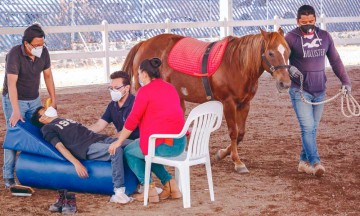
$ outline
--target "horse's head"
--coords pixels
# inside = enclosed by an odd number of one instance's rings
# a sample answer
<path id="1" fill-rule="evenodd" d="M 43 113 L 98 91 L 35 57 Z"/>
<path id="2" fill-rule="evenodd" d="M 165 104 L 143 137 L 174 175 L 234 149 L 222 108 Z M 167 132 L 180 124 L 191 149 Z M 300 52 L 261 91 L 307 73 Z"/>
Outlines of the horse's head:
<path id="1" fill-rule="evenodd" d="M 262 64 L 263 68 L 267 71 L 276 79 L 277 83 L 277 87 L 279 91 L 286 89 L 290 87 L 290 79 L 288 71 L 289 66 L 288 63 L 290 53 L 290 49 L 286 41 L 285 41 L 283 29 L 279 28 L 278 32 L 267 32 L 261 29 L 261 33 L 263 37 L 262 48 L 261 47 L 262 57 Z"/>

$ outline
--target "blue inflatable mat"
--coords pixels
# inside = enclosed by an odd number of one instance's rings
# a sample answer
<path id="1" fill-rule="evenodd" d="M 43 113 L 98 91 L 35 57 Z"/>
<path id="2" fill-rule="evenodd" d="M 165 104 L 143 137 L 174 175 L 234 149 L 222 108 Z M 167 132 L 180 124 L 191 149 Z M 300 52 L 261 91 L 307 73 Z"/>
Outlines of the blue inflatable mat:
<path id="1" fill-rule="evenodd" d="M 80 161 L 87 169 L 89 174 L 89 178 L 80 178 L 77 174 L 73 165 L 68 161 L 50 144 L 43 139 L 39 129 L 29 123 L 20 123 L 15 127 L 8 130 L 5 137 L 4 144 L 4 148 L 22 151 L 17 159 L 16 168 L 16 174 L 20 183 L 24 185 L 40 188 L 57 189 L 66 189 L 77 192 L 83 192 L 105 194 L 113 194 L 113 188 L 111 166 L 111 161 L 107 162 L 91 160 Z M 131 194 L 135 192 L 138 183 L 137 179 L 124 160 L 125 185 L 127 194 Z"/>

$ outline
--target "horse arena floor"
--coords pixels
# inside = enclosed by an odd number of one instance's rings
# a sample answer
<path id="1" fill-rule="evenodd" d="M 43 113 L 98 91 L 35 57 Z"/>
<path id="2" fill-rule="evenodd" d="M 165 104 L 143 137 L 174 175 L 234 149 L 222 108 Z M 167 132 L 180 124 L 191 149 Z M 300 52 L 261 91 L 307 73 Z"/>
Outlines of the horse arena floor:
<path id="1" fill-rule="evenodd" d="M 301 145 L 299 127 L 287 93 L 277 93 L 274 80 L 268 74 L 261 76 L 258 91 L 251 104 L 250 112 L 247 121 L 247 132 L 243 141 L 239 147 L 241 158 L 245 163 L 251 173 L 241 175 L 235 172 L 233 164 L 229 157 L 219 162 L 214 161 L 216 151 L 229 145 L 229 139 L 226 125 L 224 120 L 222 127 L 211 136 L 211 156 L 215 195 L 215 202 L 210 201 L 205 170 L 203 166 L 196 166 L 191 169 L 191 202 L 192 206 L 189 210 L 182 207 L 182 200 L 168 200 L 146 207 L 140 202 L 134 202 L 124 205 L 108 203 L 110 196 L 77 193 L 78 215 L 216 215 L 350 215 L 360 215 L 360 117 L 346 118 L 340 112 L 340 98 L 326 105 L 318 132 L 318 147 L 322 162 L 326 169 L 325 175 L 321 178 L 297 172 L 298 158 Z M 95 85 L 72 88 L 57 88 L 58 102 L 58 111 L 61 116 L 68 117 L 88 125 L 96 121 L 104 110 L 110 98 L 105 85 Z M 30 197 L 13 197 L 0 181 L 0 215 L 49 215 L 48 206 L 55 201 L 57 191 L 35 188 L 35 193 Z M 360 66 L 347 68 L 353 84 L 353 95 L 360 103 Z M 329 97 L 336 94 L 340 86 L 340 82 L 329 69 L 328 76 L 327 93 Z M 0 134 L 1 144 L 5 133 L 5 125 L 3 115 L 1 115 Z M 3 149 L 0 149 L 0 166 L 3 165 Z M 106 134 L 113 134 L 113 127 L 107 127 Z M 187 112 L 196 105 L 187 103 Z M 43 99 L 47 96 L 46 92 L 42 92 Z"/>

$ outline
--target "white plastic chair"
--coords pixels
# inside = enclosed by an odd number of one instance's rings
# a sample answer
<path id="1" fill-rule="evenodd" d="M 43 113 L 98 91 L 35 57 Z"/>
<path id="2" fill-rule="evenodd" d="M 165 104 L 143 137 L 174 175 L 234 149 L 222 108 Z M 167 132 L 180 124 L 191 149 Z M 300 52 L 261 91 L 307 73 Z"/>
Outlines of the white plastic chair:
<path id="1" fill-rule="evenodd" d="M 175 178 L 183 195 L 183 205 L 185 209 L 191 207 L 190 196 L 190 166 L 201 164 L 205 163 L 211 201 L 214 201 L 214 196 L 212 176 L 209 152 L 209 140 L 211 132 L 215 131 L 220 127 L 222 122 L 223 106 L 219 101 L 210 101 L 199 105 L 192 110 L 189 115 L 182 130 L 179 134 L 153 134 L 149 139 L 149 144 L 148 155 L 144 157 L 146 162 L 145 173 L 144 204 L 145 207 L 148 203 L 149 183 L 152 162 L 153 163 L 161 164 L 175 167 Z M 174 157 L 163 157 L 155 156 L 155 140 L 158 138 L 181 138 L 186 134 L 191 125 L 192 128 L 188 144 L 188 148 L 181 155 Z"/>

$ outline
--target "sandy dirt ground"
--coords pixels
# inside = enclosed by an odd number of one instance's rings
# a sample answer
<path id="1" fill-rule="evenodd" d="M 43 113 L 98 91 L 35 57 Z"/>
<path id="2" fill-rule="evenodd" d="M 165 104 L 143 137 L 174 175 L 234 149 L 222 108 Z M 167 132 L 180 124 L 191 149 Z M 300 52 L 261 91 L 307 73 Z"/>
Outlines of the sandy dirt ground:
<path id="1" fill-rule="evenodd" d="M 242 175 L 235 172 L 232 160 L 228 157 L 219 162 L 215 162 L 215 154 L 218 149 L 227 147 L 230 140 L 227 134 L 227 128 L 224 120 L 220 129 L 211 136 L 211 156 L 215 196 L 215 201 L 211 203 L 208 190 L 204 166 L 196 166 L 191 169 L 191 201 L 192 207 L 188 209 L 182 208 L 182 200 L 168 200 L 145 207 L 141 202 L 133 202 L 127 205 L 108 203 L 110 196 L 102 195 L 77 193 L 78 215 L 232 215 L 360 215 L 360 117 L 346 118 L 340 112 L 340 99 L 325 105 L 325 109 L 318 133 L 318 146 L 322 162 L 326 169 L 325 175 L 321 178 L 297 172 L 298 159 L 301 145 L 300 140 L 300 130 L 287 93 L 277 93 L 274 80 L 268 74 L 260 77 L 259 89 L 251 104 L 250 112 L 247 122 L 247 132 L 243 141 L 239 147 L 240 157 L 246 164 L 251 173 Z M 110 97 L 105 85 L 94 85 L 74 88 L 59 88 L 57 92 L 59 101 L 58 111 L 60 115 L 68 117 L 88 125 L 96 121 L 103 111 Z M 56 199 L 56 191 L 35 188 L 36 192 L 32 197 L 13 197 L 0 181 L 0 215 L 49 215 L 48 207 Z M 360 102 L 360 67 L 347 67 L 348 71 L 352 80 L 354 97 Z M 328 97 L 336 94 L 340 86 L 340 82 L 332 72 L 328 71 Z M 5 131 L 4 115 L 1 115 L 0 134 L 0 143 L 2 143 Z M 106 133 L 111 134 L 115 131 L 113 127 L 108 127 Z M 187 103 L 188 112 L 195 104 Z M 3 158 L 3 149 L 0 149 L 0 158 Z M 46 93 L 42 91 L 42 98 L 47 97 Z M 0 159 L 0 167 L 4 163 Z"/>

